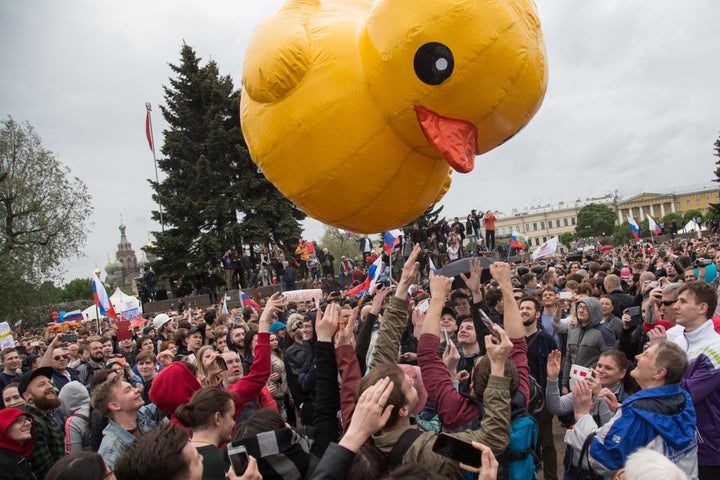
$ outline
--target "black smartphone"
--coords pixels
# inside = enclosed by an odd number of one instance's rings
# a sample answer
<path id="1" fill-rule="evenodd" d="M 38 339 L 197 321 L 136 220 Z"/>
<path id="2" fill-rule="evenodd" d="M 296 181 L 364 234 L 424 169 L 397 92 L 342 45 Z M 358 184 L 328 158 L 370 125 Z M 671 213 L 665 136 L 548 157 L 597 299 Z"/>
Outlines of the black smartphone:
<path id="1" fill-rule="evenodd" d="M 433 447 L 434 452 L 462 463 L 469 466 L 476 467 L 480 467 L 482 463 L 482 452 L 474 448 L 472 444 L 455 438 L 441 432 L 437 437 Z"/>
<path id="2" fill-rule="evenodd" d="M 224 371 L 228 369 L 226 362 L 222 356 L 218 356 L 215 360 L 216 366 L 222 371 Z"/>
<path id="3" fill-rule="evenodd" d="M 233 469 L 235 473 L 238 477 L 244 474 L 249 462 L 248 455 L 245 446 L 239 445 L 236 446 L 231 444 L 227 446 L 228 455 L 230 459 Z"/>
<path id="4" fill-rule="evenodd" d="M 73 343 L 77 341 L 77 334 L 73 333 L 69 333 L 71 334 L 65 334 L 61 336 L 61 341 L 64 342 Z"/>
<path id="5" fill-rule="evenodd" d="M 480 316 L 481 320 L 489 331 L 492 336 L 499 340 L 501 340 L 500 335 L 494 330 L 493 326 L 496 325 L 492 321 L 482 309 L 479 309 Z"/>

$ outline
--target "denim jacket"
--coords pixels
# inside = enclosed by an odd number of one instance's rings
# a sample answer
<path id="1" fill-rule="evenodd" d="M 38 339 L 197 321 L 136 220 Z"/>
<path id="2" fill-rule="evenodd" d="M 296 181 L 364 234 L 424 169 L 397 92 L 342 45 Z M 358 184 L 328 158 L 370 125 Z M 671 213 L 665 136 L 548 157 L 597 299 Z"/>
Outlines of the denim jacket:
<path id="1" fill-rule="evenodd" d="M 124 429 L 111 419 L 103 431 L 103 438 L 98 453 L 102 456 L 110 470 L 114 470 L 114 467 L 118 459 L 135 440 L 135 436 Z M 156 424 L 162 415 L 154 404 L 151 404 L 141 408 L 137 415 L 137 425 L 141 433 L 145 433 L 155 428 Z"/>

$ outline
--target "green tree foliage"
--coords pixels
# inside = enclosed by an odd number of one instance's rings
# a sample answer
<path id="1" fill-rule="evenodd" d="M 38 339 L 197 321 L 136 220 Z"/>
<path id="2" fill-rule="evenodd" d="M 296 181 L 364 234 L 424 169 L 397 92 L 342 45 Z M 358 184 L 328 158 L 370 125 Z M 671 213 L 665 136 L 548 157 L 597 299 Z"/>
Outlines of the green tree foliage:
<path id="1" fill-rule="evenodd" d="M 279 239 L 292 246 L 302 232 L 298 221 L 306 216 L 283 196 L 262 176 L 251 160 L 240 129 L 239 108 L 240 93 L 234 90 L 230 76 L 220 76 L 217 64 L 211 60 L 203 67 L 191 46 L 182 45 L 180 65 L 170 65 L 175 75 L 164 88 L 166 105 L 161 109 L 170 127 L 164 133 L 163 155 L 157 163 L 166 176 L 160 183 L 149 181 L 155 191 L 153 198 L 163 204 L 165 227 L 164 232 L 154 232 L 157 241 L 144 249 L 159 257 L 152 267 L 159 276 L 197 276 L 210 267 L 216 267 L 224 251 L 242 244 L 257 244 Z M 160 221 L 159 210 L 153 212 L 153 219 Z"/>
<path id="2" fill-rule="evenodd" d="M 421 215 L 411 222 L 407 224 L 404 228 L 405 231 L 412 229 L 413 223 L 418 223 L 421 227 L 440 222 L 441 221 L 440 214 L 445 206 L 434 203 L 429 205 L 427 209 Z"/>
<path id="3" fill-rule="evenodd" d="M 65 302 L 79 300 L 93 300 L 92 281 L 90 278 L 77 278 L 67 283 L 64 287 L 61 294 L 61 300 Z"/>
<path id="4" fill-rule="evenodd" d="M 354 258 L 359 255 L 358 245 L 358 241 L 355 236 L 349 236 L 341 232 L 337 228 L 331 227 L 325 227 L 324 232 L 319 243 L 321 248 L 328 248 L 335 258 L 335 269 L 336 273 L 338 270 L 340 259 L 343 255 L 347 257 Z"/>
<path id="5" fill-rule="evenodd" d="M 44 280 L 59 274 L 63 260 L 79 254 L 86 239 L 87 223 L 92 211 L 91 198 L 84 183 L 76 177 L 72 177 L 69 168 L 60 162 L 51 151 L 44 148 L 40 137 L 29 123 L 19 124 L 9 117 L 0 124 L 0 286 L 0 317 L 9 314 L 24 306 L 37 304 L 41 297 L 36 297 L 37 289 L 28 286 L 41 285 Z"/>
<path id="6" fill-rule="evenodd" d="M 559 235 L 559 242 L 563 245 L 569 250 L 573 250 L 573 244 L 575 243 L 576 237 L 572 232 L 565 232 Z"/>
<path id="7" fill-rule="evenodd" d="M 670 212 L 663 217 L 662 220 L 666 230 L 669 232 L 669 228 L 671 223 L 673 219 L 676 220 L 677 227 L 680 229 L 684 226 L 683 222 L 683 218 L 681 214 L 674 212 Z"/>
<path id="8" fill-rule="evenodd" d="M 630 228 L 629 222 L 626 219 L 617 229 L 615 233 L 611 237 L 610 243 L 615 246 L 619 246 L 623 244 L 629 244 L 635 243 L 635 241 Z"/>
<path id="9" fill-rule="evenodd" d="M 612 236 L 616 229 L 617 214 L 607 205 L 591 203 L 581 208 L 578 212 L 577 219 L 576 234 L 578 238 L 584 238 L 606 236 Z"/>
<path id="10" fill-rule="evenodd" d="M 698 218 L 702 219 L 704 217 L 701 211 L 696 209 L 693 209 L 686 211 L 683 216 L 683 221 L 684 223 L 683 225 L 679 225 L 679 229 L 680 228 L 684 227 L 684 224 L 685 224 L 691 220 Z"/>

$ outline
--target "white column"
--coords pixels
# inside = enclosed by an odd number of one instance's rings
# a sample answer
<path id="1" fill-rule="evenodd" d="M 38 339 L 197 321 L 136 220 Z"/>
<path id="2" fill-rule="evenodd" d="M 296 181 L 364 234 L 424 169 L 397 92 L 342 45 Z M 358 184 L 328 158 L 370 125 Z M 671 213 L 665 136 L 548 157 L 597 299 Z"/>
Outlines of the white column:
<path id="1" fill-rule="evenodd" d="M 650 208 L 650 215 L 654 218 L 655 218 L 654 205 L 651 204 L 649 208 Z"/>
<path id="2" fill-rule="evenodd" d="M 642 206 L 639 206 L 639 216 L 638 221 L 642 221 L 645 214 Z"/>
<path id="3" fill-rule="evenodd" d="M 661 215 L 664 219 L 665 214 L 664 203 L 661 203 L 660 206 L 661 211 Z"/>
<path id="4" fill-rule="evenodd" d="M 623 221 L 622 209 L 618 209 L 617 214 L 618 212 L 618 220 L 619 224 L 622 224 L 624 220 Z"/>

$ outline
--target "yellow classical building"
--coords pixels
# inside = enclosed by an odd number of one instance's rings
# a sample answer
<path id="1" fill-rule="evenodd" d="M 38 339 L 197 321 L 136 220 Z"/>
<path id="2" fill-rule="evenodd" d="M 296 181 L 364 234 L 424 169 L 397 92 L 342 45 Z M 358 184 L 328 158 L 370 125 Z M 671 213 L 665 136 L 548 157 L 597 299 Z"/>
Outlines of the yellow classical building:
<path id="1" fill-rule="evenodd" d="M 610 194 L 602 197 L 579 199 L 572 203 L 561 202 L 556 205 L 540 205 L 526 208 L 521 211 L 514 210 L 509 214 L 497 213 L 496 232 L 498 239 L 509 239 L 515 230 L 526 236 L 530 247 L 536 247 L 553 237 L 566 232 L 576 233 L 577 213 L 582 207 L 591 203 L 605 204 L 617 212 L 619 224 L 631 217 L 640 223 L 648 214 L 659 223 L 667 213 L 675 212 L 681 215 L 690 210 L 698 210 L 704 214 L 709 210 L 711 203 L 720 203 L 720 187 L 712 185 L 675 189 L 669 193 L 642 193 L 623 199 Z"/>

